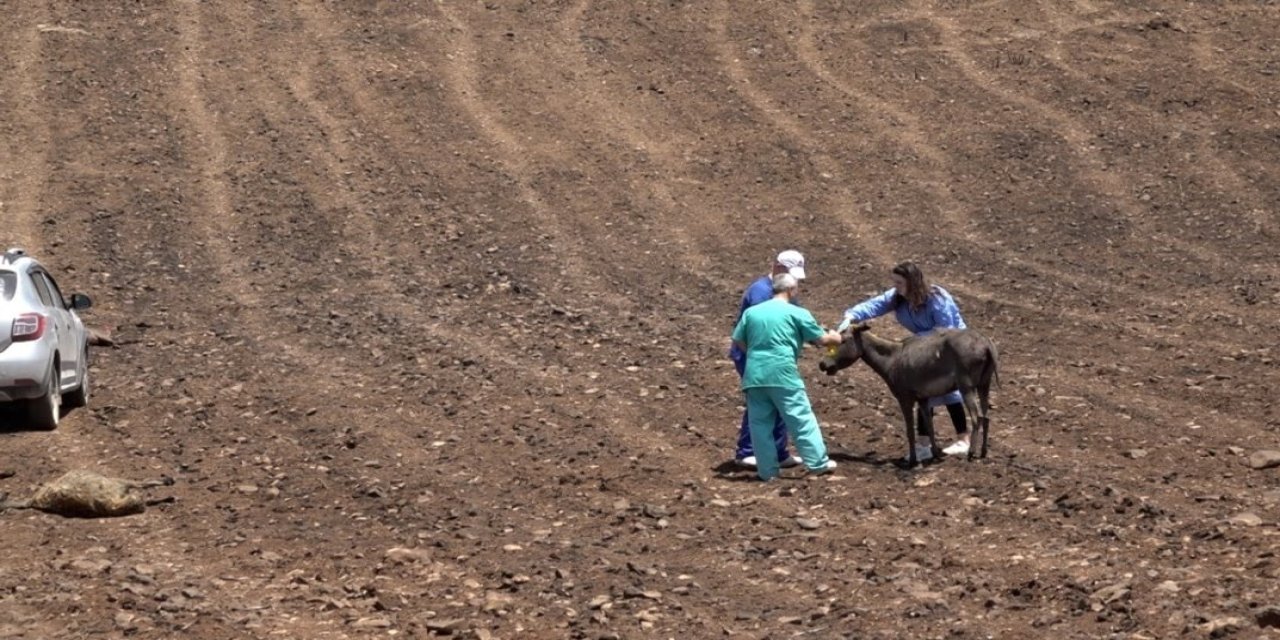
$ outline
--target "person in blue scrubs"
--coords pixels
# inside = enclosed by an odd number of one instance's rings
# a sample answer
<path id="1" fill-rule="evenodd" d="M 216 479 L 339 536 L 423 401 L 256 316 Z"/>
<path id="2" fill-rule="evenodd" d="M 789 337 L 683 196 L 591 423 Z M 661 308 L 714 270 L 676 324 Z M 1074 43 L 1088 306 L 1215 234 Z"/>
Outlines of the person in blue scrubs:
<path id="1" fill-rule="evenodd" d="M 918 266 L 908 260 L 899 264 L 892 269 L 891 275 L 893 287 L 846 310 L 842 321 L 837 330 L 843 332 L 848 326 L 892 313 L 902 326 L 916 335 L 926 335 L 938 329 L 949 328 L 962 329 L 967 328 L 958 306 L 952 296 L 940 286 L 930 285 Z M 957 433 L 957 440 L 943 450 L 946 455 L 960 455 L 968 452 L 970 443 L 963 402 L 957 389 L 947 395 L 929 399 L 929 411 L 940 405 L 946 406 Z M 927 437 L 917 440 L 916 456 L 919 461 L 932 459 L 931 441 Z M 917 416 L 917 425 L 922 425 L 924 417 L 922 410 Z"/>
<path id="2" fill-rule="evenodd" d="M 804 256 L 797 250 L 786 250 L 778 254 L 769 273 L 753 281 L 745 290 L 740 301 L 740 308 L 734 322 L 735 328 L 747 309 L 774 298 L 773 276 L 786 272 L 801 282 L 806 277 Z M 741 419 L 734 459 L 741 466 L 752 468 L 757 467 L 757 460 L 750 434 L 750 408 L 745 408 Z M 801 464 L 801 458 L 789 455 L 787 427 L 780 415 L 775 423 L 773 432 L 777 458 L 782 467 L 791 467 Z M 744 375 L 747 363 L 745 350 L 735 343 L 730 347 L 729 355 L 740 378 Z M 799 299 L 792 298 L 790 303 L 799 306 Z"/>

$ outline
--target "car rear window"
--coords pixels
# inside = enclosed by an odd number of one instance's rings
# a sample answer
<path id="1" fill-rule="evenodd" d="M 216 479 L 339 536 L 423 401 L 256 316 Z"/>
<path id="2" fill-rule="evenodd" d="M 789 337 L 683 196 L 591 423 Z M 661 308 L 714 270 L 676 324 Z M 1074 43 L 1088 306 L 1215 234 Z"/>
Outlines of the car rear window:
<path id="1" fill-rule="evenodd" d="M 0 301 L 8 301 L 13 299 L 16 289 L 16 281 L 17 283 L 16 272 L 0 270 Z"/>

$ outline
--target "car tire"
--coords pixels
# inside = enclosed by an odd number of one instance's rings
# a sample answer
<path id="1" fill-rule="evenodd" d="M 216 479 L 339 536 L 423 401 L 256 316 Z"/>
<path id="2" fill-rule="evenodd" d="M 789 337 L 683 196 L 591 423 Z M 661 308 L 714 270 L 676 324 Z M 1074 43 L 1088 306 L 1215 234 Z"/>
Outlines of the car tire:
<path id="1" fill-rule="evenodd" d="M 52 369 L 49 392 L 45 395 L 29 401 L 27 409 L 29 424 L 34 429 L 50 431 L 57 428 L 61 415 L 61 408 L 60 377 L 56 366 Z"/>
<path id="2" fill-rule="evenodd" d="M 80 384 L 77 388 L 62 396 L 62 406 L 67 409 L 85 408 L 88 404 L 90 393 L 90 383 L 89 372 L 88 351 L 87 349 L 81 354 L 79 377 Z"/>

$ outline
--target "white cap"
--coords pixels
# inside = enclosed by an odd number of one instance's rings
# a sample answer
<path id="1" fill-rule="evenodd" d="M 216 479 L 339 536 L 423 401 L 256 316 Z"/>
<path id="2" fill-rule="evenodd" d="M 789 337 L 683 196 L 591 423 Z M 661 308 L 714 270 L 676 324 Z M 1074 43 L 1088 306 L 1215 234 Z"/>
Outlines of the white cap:
<path id="1" fill-rule="evenodd" d="M 803 280 L 806 276 L 804 268 L 805 262 L 804 256 L 798 251 L 794 250 L 786 250 L 777 255 L 775 263 L 786 268 L 789 274 L 799 280 Z"/>

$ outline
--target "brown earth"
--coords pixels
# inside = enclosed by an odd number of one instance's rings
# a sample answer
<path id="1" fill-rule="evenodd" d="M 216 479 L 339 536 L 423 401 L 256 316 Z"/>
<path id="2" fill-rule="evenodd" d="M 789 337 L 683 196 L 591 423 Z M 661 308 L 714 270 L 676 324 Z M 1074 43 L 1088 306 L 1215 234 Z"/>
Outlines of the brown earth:
<path id="1" fill-rule="evenodd" d="M 140 480 L 171 476 L 177 484 L 149 493 L 174 500 L 127 518 L 79 521 L 25 510 L 0 513 L 0 638 L 339 638 L 376 636 L 506 638 L 1055 638 L 1280 637 L 1265 610 L 1280 605 L 1280 469 L 1252 470 L 1245 462 L 1256 449 L 1277 449 L 1280 155 L 1280 3 L 1264 0 L 1207 3 L 1085 0 L 774 2 L 64 2 L 0 1 L 0 240 L 41 255 L 68 288 L 96 297 L 87 322 L 111 330 L 120 347 L 95 351 L 95 398 L 51 434 L 11 427 L 0 436 L 0 490 L 18 498 L 72 467 Z M 804 298 L 822 321 L 887 284 L 891 264 L 912 257 L 958 297 L 969 323 L 996 339 L 1004 356 L 989 459 L 901 470 L 892 463 L 905 449 L 894 402 L 866 367 L 820 379 L 811 353 L 802 364 L 839 472 L 818 480 L 796 473 L 767 486 L 729 464 L 741 402 L 724 348 L 741 289 L 784 247 L 802 248 L 811 262 Z"/>

